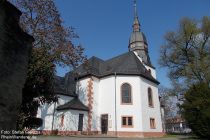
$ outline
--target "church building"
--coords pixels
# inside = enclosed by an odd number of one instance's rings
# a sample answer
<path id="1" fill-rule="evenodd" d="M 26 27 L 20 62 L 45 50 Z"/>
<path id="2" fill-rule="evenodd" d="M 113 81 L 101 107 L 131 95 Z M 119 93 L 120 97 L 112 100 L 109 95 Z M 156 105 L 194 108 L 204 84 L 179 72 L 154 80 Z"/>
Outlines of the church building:
<path id="1" fill-rule="evenodd" d="M 43 120 L 43 124 L 40 128 L 36 129 L 44 134 L 50 134 L 53 132 L 59 135 L 104 134 L 104 135 L 122 137 L 150 137 L 163 136 L 164 134 L 162 126 L 160 106 L 158 91 L 159 82 L 156 77 L 156 71 L 150 60 L 148 49 L 148 44 L 145 36 L 140 27 L 140 23 L 137 14 L 136 2 L 134 2 L 134 8 L 135 12 L 133 26 L 132 25 L 133 30 L 130 37 L 128 47 L 129 51 L 107 60 L 103 60 L 93 56 L 85 63 L 81 65 L 74 70 L 69 72 L 63 77 L 56 77 L 55 82 L 55 91 L 58 97 L 58 102 L 50 104 L 45 104 L 38 108 L 37 117 L 44 119 Z"/>

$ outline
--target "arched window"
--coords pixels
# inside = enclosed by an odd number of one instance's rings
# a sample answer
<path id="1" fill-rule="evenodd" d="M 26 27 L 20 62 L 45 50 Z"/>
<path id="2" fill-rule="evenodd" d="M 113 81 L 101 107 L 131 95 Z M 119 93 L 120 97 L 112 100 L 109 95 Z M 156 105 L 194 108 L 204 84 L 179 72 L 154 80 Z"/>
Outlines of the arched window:
<path id="1" fill-rule="evenodd" d="M 124 83 L 121 87 L 121 103 L 124 104 L 128 104 L 132 103 L 132 100 L 131 87 L 128 83 Z"/>
<path id="2" fill-rule="evenodd" d="M 149 86 L 148 91 L 148 102 L 150 107 L 153 107 L 153 99 L 152 90 Z"/>

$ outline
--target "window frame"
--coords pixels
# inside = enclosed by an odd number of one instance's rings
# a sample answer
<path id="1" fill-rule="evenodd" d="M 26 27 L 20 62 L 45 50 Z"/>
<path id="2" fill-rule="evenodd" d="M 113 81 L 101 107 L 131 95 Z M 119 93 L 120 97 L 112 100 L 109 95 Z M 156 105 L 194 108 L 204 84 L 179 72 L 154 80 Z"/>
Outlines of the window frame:
<path id="1" fill-rule="evenodd" d="M 133 116 L 121 116 L 121 127 L 124 128 L 133 128 L 134 126 L 134 121 Z M 130 117 L 131 119 L 132 125 L 128 125 L 128 121 Z M 126 118 L 126 125 L 123 125 L 123 118 Z"/>
<path id="2" fill-rule="evenodd" d="M 120 99 L 121 101 L 121 105 L 132 105 L 133 103 L 133 99 L 132 95 L 133 97 L 132 92 L 132 88 L 131 84 L 130 84 L 126 82 L 124 83 L 122 83 L 120 89 L 121 95 L 120 93 L 121 97 Z M 130 88 L 130 102 L 128 103 L 123 102 L 123 85 L 126 85 L 124 84 L 128 84 Z"/>

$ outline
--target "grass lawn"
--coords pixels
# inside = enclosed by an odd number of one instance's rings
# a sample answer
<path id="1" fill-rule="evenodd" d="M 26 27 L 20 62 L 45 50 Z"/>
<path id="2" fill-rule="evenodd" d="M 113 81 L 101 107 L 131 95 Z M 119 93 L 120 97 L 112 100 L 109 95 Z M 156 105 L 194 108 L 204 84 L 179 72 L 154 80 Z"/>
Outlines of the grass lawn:
<path id="1" fill-rule="evenodd" d="M 193 135 L 185 134 L 181 135 L 173 134 L 168 134 L 162 137 L 163 138 L 177 138 L 181 140 L 183 139 L 183 140 L 187 139 L 185 140 L 200 140 L 197 136 Z"/>

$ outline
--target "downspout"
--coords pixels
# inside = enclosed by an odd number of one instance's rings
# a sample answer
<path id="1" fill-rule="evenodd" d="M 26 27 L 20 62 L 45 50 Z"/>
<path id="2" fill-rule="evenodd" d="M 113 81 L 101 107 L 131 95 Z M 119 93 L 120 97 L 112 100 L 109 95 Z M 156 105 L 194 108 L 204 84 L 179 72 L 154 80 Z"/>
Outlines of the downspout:
<path id="1" fill-rule="evenodd" d="M 117 137 L 117 116 L 116 103 L 116 71 L 115 73 L 115 134 Z"/>

